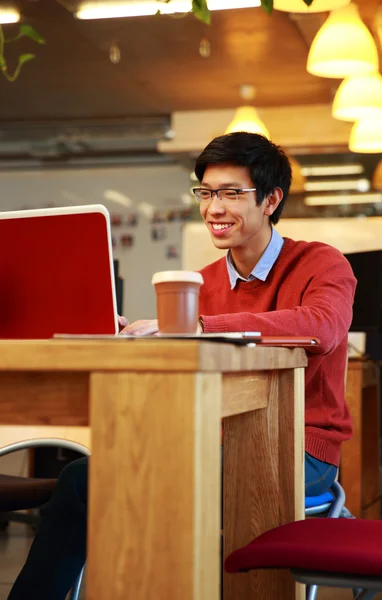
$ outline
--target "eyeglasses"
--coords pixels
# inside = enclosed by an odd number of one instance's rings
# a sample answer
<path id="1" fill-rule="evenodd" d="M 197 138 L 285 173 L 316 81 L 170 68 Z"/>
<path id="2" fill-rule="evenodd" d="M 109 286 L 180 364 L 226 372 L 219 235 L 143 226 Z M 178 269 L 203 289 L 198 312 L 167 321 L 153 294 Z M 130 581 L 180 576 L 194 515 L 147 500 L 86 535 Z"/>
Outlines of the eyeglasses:
<path id="1" fill-rule="evenodd" d="M 215 194 L 219 200 L 223 203 L 229 204 L 238 201 L 240 195 L 250 192 L 256 191 L 256 188 L 247 188 L 241 189 L 227 188 L 223 188 L 215 190 L 204 188 L 193 188 L 192 191 L 198 203 L 207 203 L 211 202 L 213 194 Z"/>

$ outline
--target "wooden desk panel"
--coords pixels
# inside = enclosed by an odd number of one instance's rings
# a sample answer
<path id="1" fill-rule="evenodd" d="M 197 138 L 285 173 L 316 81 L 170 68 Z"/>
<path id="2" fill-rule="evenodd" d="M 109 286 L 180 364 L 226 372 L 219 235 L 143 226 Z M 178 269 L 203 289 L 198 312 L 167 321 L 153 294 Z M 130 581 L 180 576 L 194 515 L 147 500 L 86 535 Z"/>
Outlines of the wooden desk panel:
<path id="1" fill-rule="evenodd" d="M 226 417 L 225 516 L 225 543 L 227 552 L 273 526 L 304 517 L 304 368 L 307 362 L 305 351 L 273 348 L 249 348 L 195 341 L 169 343 L 159 340 L 101 341 L 0 342 L 0 423 L 38 425 L 90 425 L 93 452 L 90 464 L 89 541 L 87 596 L 89 600 L 124 600 L 127 596 L 139 600 L 219 600 L 220 486 L 220 426 L 222 414 Z M 281 597 L 290 600 L 303 592 L 281 572 L 265 573 L 226 578 L 225 600 L 251 600 L 255 589 L 263 600 Z"/>

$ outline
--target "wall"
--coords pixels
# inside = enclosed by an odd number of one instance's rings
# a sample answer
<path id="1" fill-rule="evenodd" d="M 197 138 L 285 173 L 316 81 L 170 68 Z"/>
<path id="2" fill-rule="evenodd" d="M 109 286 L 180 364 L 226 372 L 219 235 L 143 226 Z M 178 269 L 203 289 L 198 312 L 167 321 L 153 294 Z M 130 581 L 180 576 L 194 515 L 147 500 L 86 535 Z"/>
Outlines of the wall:
<path id="1" fill-rule="evenodd" d="M 281 219 L 276 228 L 282 236 L 297 240 L 314 241 L 320 241 L 332 245 L 344 253 L 382 249 L 382 217 L 366 217 L 362 218 L 304 219 Z M 185 226 L 183 239 L 182 264 L 184 269 L 197 270 L 214 261 L 224 255 L 224 251 L 216 249 L 213 245 L 208 231 L 203 223 L 193 222 Z"/>
<path id="2" fill-rule="evenodd" d="M 158 225 L 167 234 L 165 239 L 153 241 L 151 236 L 153 227 L 150 214 L 155 210 L 166 214 L 171 208 L 186 209 L 186 205 L 182 203 L 189 189 L 189 171 L 177 165 L 130 166 L 90 169 L 68 169 L 37 171 L 17 171 L 0 173 L 0 211 L 60 206 L 103 203 L 112 214 L 122 217 L 122 225 L 113 226 L 113 236 L 117 242 L 113 255 L 120 260 L 120 272 L 125 281 L 124 298 L 124 313 L 129 320 L 155 317 L 155 295 L 151 285 L 151 274 L 158 270 L 177 269 L 181 267 L 181 244 L 183 224 L 178 220 Z M 123 235 L 133 236 L 133 246 L 124 248 L 119 242 Z M 167 246 L 173 246 L 179 255 L 175 258 L 166 258 Z M 137 226 L 125 225 L 130 216 L 135 214 L 139 217 Z"/>

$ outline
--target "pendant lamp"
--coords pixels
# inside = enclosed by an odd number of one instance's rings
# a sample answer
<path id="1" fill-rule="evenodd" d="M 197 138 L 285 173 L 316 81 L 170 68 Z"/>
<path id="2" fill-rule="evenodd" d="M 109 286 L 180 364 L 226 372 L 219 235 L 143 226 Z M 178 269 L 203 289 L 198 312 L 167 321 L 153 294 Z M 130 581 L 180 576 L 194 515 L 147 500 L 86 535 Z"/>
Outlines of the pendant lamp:
<path id="1" fill-rule="evenodd" d="M 302 0 L 274 0 L 273 7 L 276 10 L 293 13 L 314 13 L 331 11 L 349 4 L 350 0 L 316 0 L 309 6 Z"/>
<path id="2" fill-rule="evenodd" d="M 291 165 L 292 171 L 292 180 L 290 190 L 291 194 L 303 193 L 305 190 L 305 184 L 306 180 L 304 176 L 301 171 L 301 164 L 295 159 L 289 156 L 288 157 Z"/>
<path id="3" fill-rule="evenodd" d="M 245 131 L 245 132 L 262 134 L 269 139 L 270 137 L 269 131 L 261 119 L 255 107 L 250 105 L 245 105 L 237 108 L 234 115 L 234 118 L 228 126 L 225 132 L 227 134 L 240 131 Z M 240 97 L 245 101 L 252 100 L 255 95 L 255 89 L 253 85 L 240 85 Z"/>
<path id="4" fill-rule="evenodd" d="M 382 119 L 382 76 L 376 72 L 370 74 L 351 77 L 344 80 L 340 85 L 337 91 L 333 102 L 332 111 L 333 117 L 340 120 L 349 121 L 361 120 L 367 118 L 373 118 Z"/>
<path id="5" fill-rule="evenodd" d="M 382 191 L 382 158 L 377 165 L 373 174 L 372 180 L 372 184 L 374 189 L 380 191 Z"/>
<path id="6" fill-rule="evenodd" d="M 363 153 L 377 153 L 382 152 L 382 119 L 364 119 L 357 122 L 353 126 L 350 135 L 349 144 L 349 148 L 352 152 Z"/>
<path id="7" fill-rule="evenodd" d="M 343 7 L 332 11 L 312 42 L 307 61 L 307 71 L 314 75 L 331 78 L 341 78 L 378 71 L 378 52 L 372 35 L 360 17 L 357 4 L 351 3 Z"/>
<path id="8" fill-rule="evenodd" d="M 226 134 L 234 132 L 242 131 L 261 134 L 269 139 L 270 135 L 268 130 L 260 118 L 256 109 L 251 106 L 244 106 L 237 108 L 233 119 L 226 130 Z"/>

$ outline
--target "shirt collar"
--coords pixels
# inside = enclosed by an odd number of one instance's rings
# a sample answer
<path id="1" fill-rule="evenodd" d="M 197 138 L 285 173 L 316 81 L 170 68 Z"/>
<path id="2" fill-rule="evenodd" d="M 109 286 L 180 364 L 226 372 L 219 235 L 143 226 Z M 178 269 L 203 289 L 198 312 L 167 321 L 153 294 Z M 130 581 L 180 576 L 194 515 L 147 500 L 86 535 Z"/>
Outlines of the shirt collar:
<path id="1" fill-rule="evenodd" d="M 276 261 L 281 251 L 284 241 L 284 240 L 276 230 L 272 226 L 272 232 L 270 241 L 257 264 L 246 279 L 238 273 L 234 265 L 230 250 L 228 252 L 226 256 L 227 269 L 230 281 L 231 289 L 234 289 L 238 280 L 245 281 L 250 281 L 258 279 L 264 282 Z"/>

